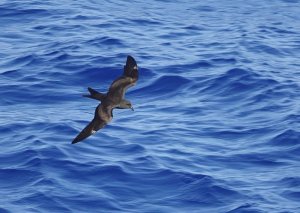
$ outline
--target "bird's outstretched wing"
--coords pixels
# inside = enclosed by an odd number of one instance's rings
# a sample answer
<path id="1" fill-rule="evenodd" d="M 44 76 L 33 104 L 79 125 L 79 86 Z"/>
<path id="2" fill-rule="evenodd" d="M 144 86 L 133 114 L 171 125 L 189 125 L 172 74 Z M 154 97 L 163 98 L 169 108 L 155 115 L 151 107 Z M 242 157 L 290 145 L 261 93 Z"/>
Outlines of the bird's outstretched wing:
<path id="1" fill-rule="evenodd" d="M 80 132 L 72 142 L 72 144 L 78 143 L 79 142 L 83 140 L 91 135 L 95 133 L 100 129 L 104 127 L 106 124 L 106 122 L 105 121 L 94 118 L 84 129 Z"/>
<path id="2" fill-rule="evenodd" d="M 137 81 L 139 76 L 137 64 L 135 60 L 132 56 L 127 56 L 126 66 L 125 64 L 124 69 L 123 76 L 131 77 L 135 82 Z"/>
<path id="3" fill-rule="evenodd" d="M 100 100 L 98 101 L 103 101 L 106 96 L 106 94 L 101 93 L 89 87 L 88 88 L 88 92 L 89 90 L 90 94 L 84 95 L 82 96 L 87 97 L 93 99 Z"/>
<path id="4" fill-rule="evenodd" d="M 111 85 L 107 94 L 107 97 L 114 102 L 118 103 L 119 102 L 124 98 L 125 93 L 128 88 L 135 85 L 138 79 L 139 74 L 137 64 L 133 57 L 129 56 L 127 58 L 126 65 L 124 66 L 124 70 L 123 75 L 115 80 Z"/>

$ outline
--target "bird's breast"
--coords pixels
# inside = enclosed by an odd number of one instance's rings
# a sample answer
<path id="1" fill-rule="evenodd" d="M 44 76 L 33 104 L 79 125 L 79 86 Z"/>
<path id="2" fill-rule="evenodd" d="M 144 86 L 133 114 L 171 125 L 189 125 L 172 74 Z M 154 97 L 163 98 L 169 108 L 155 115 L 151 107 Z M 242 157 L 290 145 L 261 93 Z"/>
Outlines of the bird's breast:
<path id="1" fill-rule="evenodd" d="M 98 108 L 97 113 L 97 117 L 101 120 L 105 121 L 107 123 L 111 121 L 112 119 L 112 108 L 113 107 L 104 105 L 100 104 L 102 105 Z"/>

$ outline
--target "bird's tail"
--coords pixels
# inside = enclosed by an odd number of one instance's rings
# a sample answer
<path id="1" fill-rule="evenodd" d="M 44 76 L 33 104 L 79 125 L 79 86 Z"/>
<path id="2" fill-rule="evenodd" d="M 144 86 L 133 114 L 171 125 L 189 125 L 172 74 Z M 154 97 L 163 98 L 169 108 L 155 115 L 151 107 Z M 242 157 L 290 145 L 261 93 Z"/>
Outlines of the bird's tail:
<path id="1" fill-rule="evenodd" d="M 88 86 L 88 90 L 90 94 L 86 94 L 82 96 L 85 97 L 87 97 L 93 99 L 101 101 L 103 101 L 103 100 L 106 96 L 106 94 L 101 93 L 89 87 Z"/>

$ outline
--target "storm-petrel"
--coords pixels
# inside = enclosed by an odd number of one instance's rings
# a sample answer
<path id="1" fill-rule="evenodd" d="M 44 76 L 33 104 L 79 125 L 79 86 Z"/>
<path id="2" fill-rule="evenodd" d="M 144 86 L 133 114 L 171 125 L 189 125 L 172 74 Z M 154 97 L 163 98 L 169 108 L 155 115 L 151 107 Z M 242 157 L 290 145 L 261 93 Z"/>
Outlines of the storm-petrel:
<path id="1" fill-rule="evenodd" d="M 115 108 L 123 108 L 121 109 L 129 108 L 133 109 L 133 108 L 129 100 L 124 99 L 125 93 L 128 88 L 135 85 L 138 79 L 139 74 L 137 64 L 134 58 L 128 55 L 124 70 L 123 75 L 114 80 L 109 89 L 107 94 L 100 93 L 90 88 L 89 89 L 90 95 L 84 95 L 88 97 L 102 101 L 96 108 L 93 120 L 82 130 L 72 142 L 72 144 L 77 143 L 83 140 L 96 132 L 103 127 L 112 120 L 113 116 L 112 111 Z"/>

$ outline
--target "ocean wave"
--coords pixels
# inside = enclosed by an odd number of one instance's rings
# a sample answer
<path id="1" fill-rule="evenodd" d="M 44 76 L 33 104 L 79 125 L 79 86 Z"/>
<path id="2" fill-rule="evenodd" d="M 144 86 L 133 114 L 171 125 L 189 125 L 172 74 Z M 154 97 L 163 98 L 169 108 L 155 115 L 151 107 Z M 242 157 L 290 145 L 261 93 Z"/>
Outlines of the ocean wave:
<path id="1" fill-rule="evenodd" d="M 240 1 L 224 4 L 213 2 L 157 1 L 153 4 L 135 1 L 129 3 L 118 1 L 77 1 L 71 4 L 66 1 L 55 2 L 23 1 L 10 0 L 0 5 L 0 44 L 1 48 L 0 75 L 0 127 L 1 141 L 0 169 L 1 189 L 0 212 L 216 212 L 299 212 L 299 178 L 296 171 L 299 167 L 299 73 L 299 36 L 298 27 L 299 13 L 294 0 L 284 0 L 273 2 L 272 6 L 266 1 L 252 1 L 246 5 Z M 82 97 L 88 86 L 106 93 L 113 80 L 122 75 L 127 55 L 131 55 L 137 60 L 140 75 L 136 86 L 127 89 L 126 98 L 132 102 L 135 111 L 116 109 L 111 123 L 83 142 L 71 145 L 71 141 L 82 128 L 89 123 L 99 102 Z"/>
<path id="2" fill-rule="evenodd" d="M 184 86 L 189 84 L 190 80 L 180 76 L 170 75 L 166 75 L 157 79 L 150 85 L 146 86 L 141 89 L 144 93 L 147 92 L 152 94 L 156 94 L 156 93 L 160 95 L 176 93 Z"/>
<path id="3" fill-rule="evenodd" d="M 295 146 L 299 145 L 299 141 L 298 140 L 300 137 L 300 133 L 290 129 L 288 129 L 282 133 L 275 136 L 270 142 L 272 145 L 279 146 Z"/>

